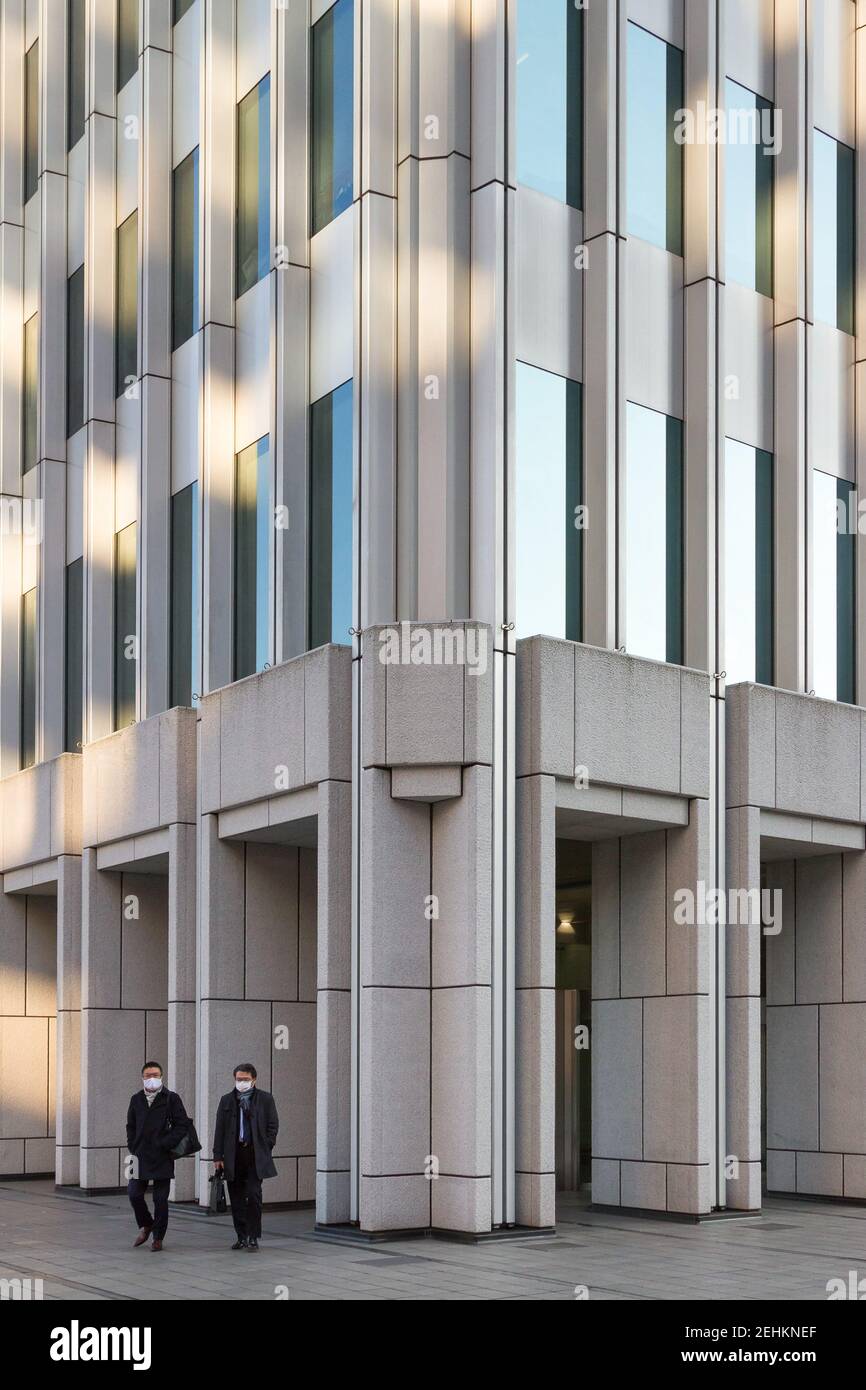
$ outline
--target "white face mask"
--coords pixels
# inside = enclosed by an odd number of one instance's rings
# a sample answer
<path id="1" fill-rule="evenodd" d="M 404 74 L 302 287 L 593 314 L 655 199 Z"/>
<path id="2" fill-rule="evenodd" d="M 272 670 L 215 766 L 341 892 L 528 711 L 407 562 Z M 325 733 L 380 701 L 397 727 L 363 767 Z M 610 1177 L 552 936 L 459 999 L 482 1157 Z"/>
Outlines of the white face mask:
<path id="1" fill-rule="evenodd" d="M 149 1077 L 144 1079 L 143 1084 L 145 1090 L 153 1092 L 158 1091 L 162 1086 L 162 1079 Z"/>
<path id="2" fill-rule="evenodd" d="M 236 1081 L 235 1086 L 236 1090 L 241 1093 L 246 1093 L 252 1088 L 252 1081 Z"/>

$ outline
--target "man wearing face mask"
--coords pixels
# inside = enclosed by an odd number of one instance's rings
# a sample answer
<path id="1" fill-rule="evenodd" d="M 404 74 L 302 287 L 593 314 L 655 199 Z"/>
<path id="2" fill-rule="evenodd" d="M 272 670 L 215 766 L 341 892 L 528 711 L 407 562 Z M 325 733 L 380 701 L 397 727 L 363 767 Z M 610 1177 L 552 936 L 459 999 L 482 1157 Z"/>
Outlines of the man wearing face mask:
<path id="1" fill-rule="evenodd" d="M 273 1095 L 256 1087 L 257 1070 L 251 1063 L 243 1063 L 234 1068 L 235 1088 L 220 1099 L 216 1116 L 213 1153 L 216 1169 L 224 1169 L 237 1239 L 231 1249 L 258 1252 L 261 1230 L 262 1180 L 278 1175 L 272 1155 L 278 1132 L 278 1117 Z"/>
<path id="2" fill-rule="evenodd" d="M 143 1088 L 132 1096 L 127 1114 L 127 1148 L 134 1161 L 134 1176 L 128 1181 L 128 1195 L 138 1222 L 139 1230 L 133 1246 L 141 1246 L 152 1236 L 152 1250 L 158 1252 L 162 1250 L 168 1222 L 168 1200 L 170 1184 L 174 1174 L 174 1163 L 170 1150 L 175 1148 L 187 1130 L 190 1123 L 180 1096 L 164 1087 L 162 1066 L 157 1062 L 148 1060 L 142 1069 Z M 150 1181 L 153 1185 L 154 1215 L 150 1213 L 145 1196 Z"/>

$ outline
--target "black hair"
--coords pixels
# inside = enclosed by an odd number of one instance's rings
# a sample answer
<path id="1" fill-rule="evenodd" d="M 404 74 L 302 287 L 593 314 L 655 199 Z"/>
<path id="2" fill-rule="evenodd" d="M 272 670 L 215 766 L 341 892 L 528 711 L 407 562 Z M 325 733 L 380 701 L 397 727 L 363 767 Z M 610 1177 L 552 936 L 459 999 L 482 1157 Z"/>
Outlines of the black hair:
<path id="1" fill-rule="evenodd" d="M 255 1066 L 251 1063 L 243 1063 L 237 1065 L 234 1069 L 233 1075 L 236 1077 L 239 1072 L 248 1072 L 253 1079 L 257 1079 L 257 1072 Z"/>

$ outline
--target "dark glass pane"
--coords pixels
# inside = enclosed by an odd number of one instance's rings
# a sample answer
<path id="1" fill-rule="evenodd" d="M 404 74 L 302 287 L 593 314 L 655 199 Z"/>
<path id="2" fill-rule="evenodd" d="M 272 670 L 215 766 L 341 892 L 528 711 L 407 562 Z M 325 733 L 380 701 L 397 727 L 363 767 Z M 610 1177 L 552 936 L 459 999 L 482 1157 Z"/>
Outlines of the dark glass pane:
<path id="1" fill-rule="evenodd" d="M 24 384 L 23 407 L 23 471 L 27 472 L 38 464 L 38 459 L 38 314 L 34 314 L 26 323 L 24 329 Z"/>
<path id="2" fill-rule="evenodd" d="M 71 150 L 84 133 L 86 112 L 85 107 L 86 11 L 86 0 L 68 0 L 68 75 L 67 148 Z"/>
<path id="3" fill-rule="evenodd" d="M 173 348 L 177 348 L 197 331 L 199 324 L 198 287 L 199 271 L 198 203 L 199 197 L 199 152 L 196 148 L 173 172 Z"/>
<path id="4" fill-rule="evenodd" d="M 238 104 L 238 196 L 237 219 L 237 296 L 241 296 L 269 272 L 270 265 L 270 80 L 269 74 Z"/>
<path id="5" fill-rule="evenodd" d="M 192 6 L 195 0 L 173 0 L 173 24 L 177 24 Z"/>
<path id="6" fill-rule="evenodd" d="M 683 255 L 683 146 L 675 138 L 677 112 L 683 109 L 684 94 L 683 71 L 683 52 L 672 45 L 666 45 L 667 53 L 667 234 L 666 246 L 668 250 L 677 255 Z"/>
<path id="7" fill-rule="evenodd" d="M 198 483 L 193 483 L 172 498 L 171 587 L 171 706 L 188 706 L 193 703 L 192 696 L 197 693 L 198 601 Z"/>
<path id="8" fill-rule="evenodd" d="M 270 658 L 269 623 L 269 574 L 271 525 L 269 441 L 267 436 L 240 453 L 236 460 L 235 519 L 234 534 L 234 677 L 239 679 L 263 668 Z"/>
<path id="9" fill-rule="evenodd" d="M 116 395 L 121 396 L 138 376 L 137 338 L 138 318 L 138 240 L 136 211 L 117 230 L 117 325 L 116 348 Z"/>
<path id="10" fill-rule="evenodd" d="M 683 108 L 683 52 L 633 23 L 628 23 L 627 160 L 627 208 L 629 233 L 677 254 L 682 255 L 683 145 L 678 141 L 676 113 Z"/>
<path id="11" fill-rule="evenodd" d="M 120 91 L 137 71 L 139 47 L 139 0 L 117 0 L 117 72 L 116 91 Z"/>
<path id="12" fill-rule="evenodd" d="M 37 192 L 39 172 L 39 45 L 37 40 L 27 52 L 25 59 L 25 139 L 24 162 L 24 201 L 26 202 Z"/>
<path id="13" fill-rule="evenodd" d="M 584 528 L 579 523 L 579 511 L 582 501 L 582 386 L 577 381 L 565 380 L 566 432 L 565 484 L 566 574 L 566 639 L 582 642 L 583 587 L 582 582 Z"/>
<path id="14" fill-rule="evenodd" d="M 66 622 L 65 647 L 65 750 L 71 752 L 79 751 L 83 735 L 83 560 L 80 558 L 66 566 Z"/>
<path id="15" fill-rule="evenodd" d="M 121 729 L 134 722 L 136 717 L 137 617 L 136 588 L 137 562 L 136 552 L 137 538 L 137 525 L 133 523 L 117 533 L 115 538 L 114 687 L 114 729 Z"/>
<path id="16" fill-rule="evenodd" d="M 683 484 L 682 421 L 668 416 L 666 422 L 667 444 L 666 475 L 666 585 L 667 607 L 666 638 L 666 661 L 681 665 L 683 658 Z"/>
<path id="17" fill-rule="evenodd" d="M 352 618 L 353 494 L 352 404 L 352 384 L 351 380 L 311 406 L 310 551 L 310 649 L 332 642 L 346 643 Z"/>
<path id="18" fill-rule="evenodd" d="M 20 764 L 22 768 L 32 766 L 36 759 L 36 708 L 37 624 L 37 590 L 33 588 L 21 598 L 21 673 L 20 732 Z"/>
<path id="19" fill-rule="evenodd" d="M 67 415 L 66 432 L 68 438 L 80 429 L 84 422 L 84 359 L 85 353 L 84 330 L 84 267 L 80 266 L 67 281 Z"/>
<path id="20" fill-rule="evenodd" d="M 855 696 L 855 532 L 837 526 L 836 543 L 836 654 L 837 700 L 853 704 Z M 851 495 L 854 491 L 853 484 L 840 480 L 836 480 L 837 514 L 847 516 L 851 514 Z"/>
<path id="21" fill-rule="evenodd" d="M 519 638 L 540 634 L 581 641 L 582 589 L 582 528 L 579 510 L 582 490 L 581 384 L 520 362 L 516 368 L 515 509 L 516 631 Z"/>
<path id="22" fill-rule="evenodd" d="M 771 150 L 775 148 L 775 112 L 770 102 L 757 96 L 756 101 L 763 137 L 755 149 L 756 169 L 755 247 L 755 287 L 758 292 L 770 297 L 773 293 L 773 226 L 775 157 Z"/>
<path id="23" fill-rule="evenodd" d="M 756 682 L 771 685 L 774 679 L 774 486 L 773 455 L 757 448 L 755 454 L 755 529 L 756 559 L 755 564 Z"/>
<path id="24" fill-rule="evenodd" d="M 837 327 L 852 335 L 855 330 L 854 297 L 855 263 L 855 151 L 843 143 L 837 143 L 838 168 L 837 173 Z"/>
<path id="25" fill-rule="evenodd" d="M 311 206 L 312 235 L 351 205 L 353 194 L 353 165 L 354 25 L 352 0 L 339 0 L 314 26 L 312 33 Z"/>
<path id="26" fill-rule="evenodd" d="M 582 206 L 583 118 L 583 11 L 575 7 L 572 0 L 553 0 L 544 4 L 536 0 L 520 0 L 517 24 L 517 181 L 577 208 Z"/>
<path id="27" fill-rule="evenodd" d="M 770 104 L 729 78 L 726 82 L 725 175 L 726 279 L 740 283 L 768 296 L 772 294 L 772 271 L 774 139 L 774 114 Z"/>

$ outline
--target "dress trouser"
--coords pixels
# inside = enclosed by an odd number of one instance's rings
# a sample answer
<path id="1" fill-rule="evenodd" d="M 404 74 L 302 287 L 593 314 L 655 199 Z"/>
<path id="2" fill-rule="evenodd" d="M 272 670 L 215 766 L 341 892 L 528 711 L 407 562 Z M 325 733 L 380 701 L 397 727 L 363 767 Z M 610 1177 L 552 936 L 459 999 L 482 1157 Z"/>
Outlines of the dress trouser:
<path id="1" fill-rule="evenodd" d="M 262 1194 L 262 1180 L 257 1176 L 253 1143 L 238 1143 L 235 1153 L 234 1178 L 227 1183 L 235 1231 L 240 1239 L 260 1238 L 261 1232 Z"/>
<path id="2" fill-rule="evenodd" d="M 152 1234 L 154 1239 L 163 1239 L 168 1225 L 168 1200 L 171 1179 L 152 1179 L 153 1185 L 154 1214 L 152 1217 L 145 1198 L 150 1179 L 130 1179 L 128 1183 L 128 1196 L 140 1228 L 152 1228 Z"/>

